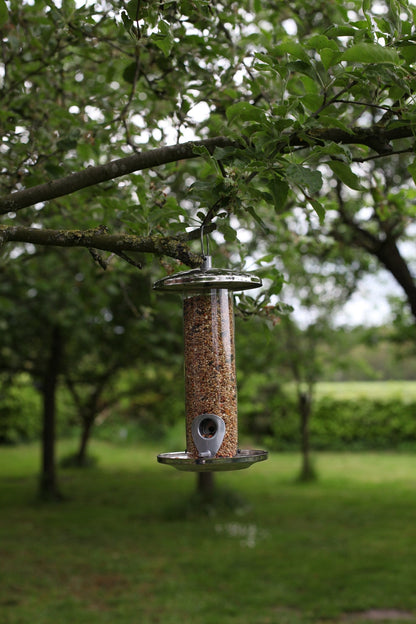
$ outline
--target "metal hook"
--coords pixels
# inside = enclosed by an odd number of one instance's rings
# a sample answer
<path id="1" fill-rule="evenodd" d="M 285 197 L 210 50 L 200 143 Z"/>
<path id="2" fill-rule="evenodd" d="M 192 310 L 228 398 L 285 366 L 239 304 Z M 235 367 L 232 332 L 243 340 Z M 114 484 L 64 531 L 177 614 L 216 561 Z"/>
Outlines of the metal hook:
<path id="1" fill-rule="evenodd" d="M 210 252 L 209 239 L 208 235 L 204 234 L 205 224 L 202 224 L 200 229 L 201 243 L 201 251 L 203 259 L 203 263 L 200 270 L 206 270 L 212 267 L 212 262 Z M 205 254 L 204 235 L 205 235 L 206 247 L 206 252 Z"/>

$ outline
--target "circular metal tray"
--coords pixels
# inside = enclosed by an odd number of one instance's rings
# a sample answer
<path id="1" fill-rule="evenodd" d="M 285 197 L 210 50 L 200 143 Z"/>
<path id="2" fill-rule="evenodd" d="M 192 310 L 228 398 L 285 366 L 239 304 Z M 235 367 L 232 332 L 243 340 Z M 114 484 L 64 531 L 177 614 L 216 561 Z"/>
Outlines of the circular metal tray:
<path id="1" fill-rule="evenodd" d="M 187 291 L 217 289 L 226 289 L 234 291 L 256 288 L 262 285 L 262 280 L 257 276 L 253 274 L 240 272 L 228 269 L 211 268 L 207 270 L 195 269 L 174 274 L 166 277 L 159 280 L 153 285 L 153 289 L 157 290 L 186 292 Z"/>
<path id="2" fill-rule="evenodd" d="M 157 457 L 158 462 L 172 466 L 177 469 L 183 471 L 203 472 L 204 471 L 225 471 L 238 470 L 250 467 L 252 464 L 266 460 L 268 456 L 268 452 L 263 450 L 248 450 L 239 450 L 236 456 L 230 457 L 198 458 L 191 457 L 187 452 L 175 452 L 159 454 Z"/>

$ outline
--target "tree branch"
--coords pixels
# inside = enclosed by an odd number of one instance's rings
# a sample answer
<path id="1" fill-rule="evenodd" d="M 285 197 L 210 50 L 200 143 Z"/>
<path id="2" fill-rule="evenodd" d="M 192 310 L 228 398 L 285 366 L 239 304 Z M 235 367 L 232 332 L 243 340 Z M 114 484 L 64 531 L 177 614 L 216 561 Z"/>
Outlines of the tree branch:
<path id="1" fill-rule="evenodd" d="M 195 267 L 200 266 L 202 262 L 202 256 L 191 251 L 186 242 L 200 237 L 200 229 L 174 237 L 170 236 L 138 236 L 126 234 L 110 234 L 106 229 L 101 227 L 90 230 L 63 230 L 41 229 L 18 226 L 0 226 L 0 242 L 4 244 L 10 242 L 31 243 L 35 245 L 70 247 L 81 247 L 97 249 L 114 253 L 123 256 L 125 251 L 151 253 L 158 255 L 165 255 L 179 260 L 188 266 Z"/>
<path id="2" fill-rule="evenodd" d="M 47 183 L 17 191 L 0 198 L 0 214 L 17 211 L 35 204 L 67 195 L 82 189 L 138 171 L 156 167 L 172 162 L 199 157 L 194 148 L 198 146 L 205 146 L 212 154 L 216 147 L 226 147 L 233 146 L 242 148 L 242 145 L 227 137 L 220 136 L 203 140 L 162 147 L 146 152 L 141 152 L 101 165 L 89 167 L 81 171 Z M 332 142 L 344 144 L 358 144 L 368 146 L 378 154 L 388 155 L 392 152 L 391 141 L 404 138 L 414 138 L 416 129 L 414 124 L 410 123 L 387 130 L 376 125 L 369 128 L 352 128 L 350 132 L 335 128 L 316 128 L 307 132 L 282 135 L 282 139 L 276 146 L 276 153 L 284 153 L 293 147 L 306 147 L 323 142 Z"/>
<path id="3" fill-rule="evenodd" d="M 53 199 L 67 195 L 82 189 L 138 171 L 181 160 L 199 157 L 193 149 L 197 146 L 203 145 L 212 153 L 217 146 L 233 146 L 236 142 L 224 137 L 217 137 L 200 141 L 190 142 L 159 148 L 151 151 L 136 153 L 121 159 L 115 160 L 105 164 L 89 167 L 81 171 L 47 183 L 25 189 L 0 198 L 0 214 L 14 212 L 37 203 Z"/>

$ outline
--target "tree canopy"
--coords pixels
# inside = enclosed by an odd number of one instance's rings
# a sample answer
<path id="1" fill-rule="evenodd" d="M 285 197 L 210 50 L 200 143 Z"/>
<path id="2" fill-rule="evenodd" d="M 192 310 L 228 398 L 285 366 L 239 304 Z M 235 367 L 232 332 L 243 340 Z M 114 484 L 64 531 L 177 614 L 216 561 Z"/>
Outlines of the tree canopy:
<path id="1" fill-rule="evenodd" d="M 302 235 L 301 223 L 321 241 L 336 240 L 347 250 L 355 245 L 376 256 L 398 279 L 416 316 L 416 288 L 411 270 L 398 245 L 414 222 L 415 130 L 416 49 L 415 6 L 402 0 L 379 1 L 359 0 L 322 2 L 303 0 L 288 3 L 252 0 L 212 2 L 207 0 L 123 1 L 0 0 L 2 125 L 1 162 L 0 232 L 5 260 L 33 250 L 33 244 L 89 248 L 104 267 L 111 253 L 138 264 L 129 254 L 139 252 L 169 256 L 193 267 L 200 263 L 200 252 L 189 242 L 198 237 L 201 225 L 219 230 L 227 244 L 238 244 L 242 227 L 259 241 L 291 229 L 295 241 Z"/>

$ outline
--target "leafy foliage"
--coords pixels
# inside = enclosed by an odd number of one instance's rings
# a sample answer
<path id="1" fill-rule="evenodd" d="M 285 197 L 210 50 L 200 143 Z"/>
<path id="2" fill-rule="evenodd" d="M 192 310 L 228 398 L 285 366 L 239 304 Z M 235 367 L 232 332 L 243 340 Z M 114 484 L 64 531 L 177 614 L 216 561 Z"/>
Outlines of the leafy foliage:
<path id="1" fill-rule="evenodd" d="M 0 444 L 13 444 L 25 441 L 30 441 L 39 437 L 41 424 L 39 419 L 40 405 L 40 398 L 29 378 L 24 376 L 19 376 L 11 385 L 9 380 L 3 380 L 2 387 L 2 400 L 0 408 Z"/>
<path id="2" fill-rule="evenodd" d="M 413 449 L 416 438 L 416 425 L 414 417 L 416 406 L 414 402 L 402 402 L 398 400 L 374 400 L 362 398 L 358 400 L 340 400 L 322 397 L 315 402 L 310 428 L 311 442 L 314 450 L 332 450 L 330 451 Z M 283 450 L 296 450 L 299 446 L 300 440 L 297 407 L 286 402 L 276 404 L 276 416 L 274 420 L 273 433 L 267 440 L 272 448 Z"/>
<path id="3" fill-rule="evenodd" d="M 64 3 L 61 8 L 43 0 L 32 5 L 11 0 L 8 16 L 2 7 L 1 21 L 4 48 L 3 75 L 3 192 L 38 184 L 108 158 L 190 137 L 203 139 L 221 134 L 235 140 L 235 147 L 217 151 L 211 159 L 211 175 L 227 176 L 223 183 L 212 184 L 204 164 L 168 164 L 160 170 L 160 180 L 151 171 L 119 183 L 109 182 L 100 198 L 93 190 L 81 193 L 80 201 L 88 204 L 88 211 L 79 211 L 72 201 L 60 200 L 59 220 L 90 226 L 102 223 L 126 226 L 138 234 L 190 225 L 197 215 L 187 199 L 187 190 L 192 185 L 212 219 L 226 203 L 241 221 L 256 225 L 261 205 L 271 204 L 281 212 L 290 190 L 324 219 L 327 205 L 324 182 L 329 166 L 337 178 L 353 189 L 368 188 L 366 172 L 352 169 L 352 162 L 373 159 L 396 150 L 412 152 L 414 113 L 411 95 L 414 89 L 413 55 L 414 7 L 403 2 L 375 8 L 369 2 L 333 3 L 324 10 L 307 0 L 280 7 L 250 1 L 209 3 L 204 0 L 156 3 L 128 2 Z M 50 210 L 31 214 L 43 224 L 49 220 Z M 198 184 L 205 179 L 210 185 L 210 197 Z M 194 113 L 204 103 L 204 117 L 199 121 Z M 232 181 L 234 200 L 222 186 Z"/>

